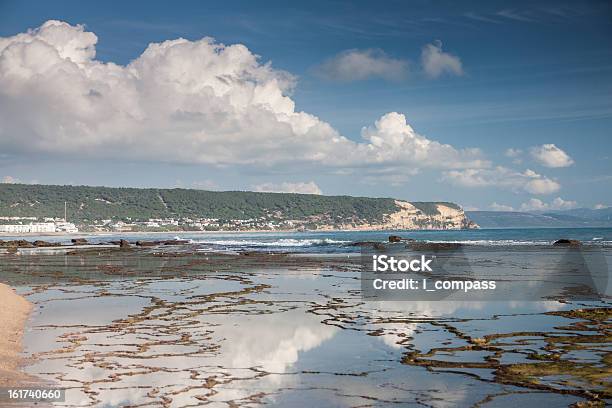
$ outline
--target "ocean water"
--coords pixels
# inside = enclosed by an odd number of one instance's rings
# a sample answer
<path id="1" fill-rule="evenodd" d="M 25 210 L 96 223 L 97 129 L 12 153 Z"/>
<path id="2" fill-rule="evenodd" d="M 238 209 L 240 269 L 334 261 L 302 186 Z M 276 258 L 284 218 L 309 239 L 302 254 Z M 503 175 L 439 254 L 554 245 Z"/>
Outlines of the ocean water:
<path id="1" fill-rule="evenodd" d="M 50 241 L 70 242 L 70 238 L 83 237 L 94 243 L 106 242 L 122 238 L 132 241 L 141 240 L 187 239 L 197 249 L 205 251 L 233 252 L 250 251 L 309 253 L 344 253 L 359 252 L 359 247 L 350 244 L 364 241 L 387 242 L 389 235 L 397 235 L 426 242 L 451 242 L 469 245 L 491 246 L 550 245 L 555 241 L 562 238 L 579 240 L 585 245 L 612 246 L 612 228 L 521 228 L 515 229 L 440 230 L 370 231 L 293 232 L 267 232 L 187 233 L 147 234 L 113 233 L 92 235 L 84 234 L 70 236 L 40 237 L 28 237 L 27 239 L 42 239 Z M 15 239 L 12 237 L 0 237 L 0 239 Z"/>

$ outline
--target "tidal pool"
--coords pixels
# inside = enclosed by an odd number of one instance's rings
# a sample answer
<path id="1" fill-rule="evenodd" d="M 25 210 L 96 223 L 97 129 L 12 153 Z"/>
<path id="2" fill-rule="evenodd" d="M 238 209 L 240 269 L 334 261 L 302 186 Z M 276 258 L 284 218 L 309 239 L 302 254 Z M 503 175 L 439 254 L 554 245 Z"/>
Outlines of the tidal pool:
<path id="1" fill-rule="evenodd" d="M 359 264 L 349 258 L 300 257 L 259 255 L 229 256 L 202 253 L 184 254 L 123 253 L 111 252 L 68 255 L 5 256 L 0 267 L 1 278 L 14 286 L 36 306 L 25 336 L 25 350 L 32 363 L 25 370 L 45 382 L 67 389 L 65 402 L 56 406 L 76 407 L 155 406 L 314 406 L 508 406 L 525 405 L 568 406 L 579 402 L 610 403 L 610 304 L 599 302 L 576 304 L 554 301 L 536 302 L 364 301 L 360 295 Z"/>

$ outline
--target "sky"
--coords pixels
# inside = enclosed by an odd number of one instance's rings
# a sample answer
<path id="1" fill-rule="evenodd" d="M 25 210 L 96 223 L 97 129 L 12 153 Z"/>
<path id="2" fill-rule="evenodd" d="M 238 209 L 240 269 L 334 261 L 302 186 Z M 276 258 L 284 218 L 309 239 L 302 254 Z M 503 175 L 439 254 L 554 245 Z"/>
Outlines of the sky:
<path id="1" fill-rule="evenodd" d="M 411 1 L 364 2 L 311 1 L 303 3 L 234 1 L 212 2 L 146 2 L 0 1 L 0 182 L 271 191 L 400 198 L 415 201 L 455 201 L 467 209 L 532 211 L 581 207 L 594 208 L 612 206 L 612 5 L 604 1 L 499 2 Z"/>

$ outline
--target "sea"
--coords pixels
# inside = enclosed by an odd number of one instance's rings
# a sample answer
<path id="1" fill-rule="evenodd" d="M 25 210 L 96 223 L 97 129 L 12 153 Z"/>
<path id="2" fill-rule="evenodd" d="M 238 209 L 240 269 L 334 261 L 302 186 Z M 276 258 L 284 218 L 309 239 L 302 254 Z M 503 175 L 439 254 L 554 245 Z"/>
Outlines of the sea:
<path id="1" fill-rule="evenodd" d="M 478 246 L 523 246 L 550 245 L 560 238 L 578 240 L 584 245 L 607 246 L 612 245 L 612 228 L 517 228 L 511 229 L 432 230 L 364 231 L 253 232 L 175 233 L 133 233 L 83 234 L 56 236 L 27 237 L 28 240 L 42 239 L 47 241 L 69 243 L 72 238 L 84 238 L 93 243 L 101 243 L 121 239 L 132 241 L 143 240 L 188 240 L 197 250 L 217 252 L 238 252 L 249 251 L 333 254 L 359 252 L 360 248 L 352 244 L 365 241 L 376 242 L 387 242 L 390 234 L 425 242 L 444 242 Z M 15 237 L 0 237 L 0 239 L 15 239 Z"/>

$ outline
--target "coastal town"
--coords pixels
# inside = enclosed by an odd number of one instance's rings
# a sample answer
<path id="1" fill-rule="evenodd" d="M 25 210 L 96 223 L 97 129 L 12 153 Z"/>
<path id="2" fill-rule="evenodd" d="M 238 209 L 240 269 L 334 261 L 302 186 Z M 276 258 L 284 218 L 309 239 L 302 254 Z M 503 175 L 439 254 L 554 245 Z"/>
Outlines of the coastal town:
<path id="1" fill-rule="evenodd" d="M 80 232 L 76 225 L 61 218 L 54 218 L 46 217 L 41 221 L 36 217 L 0 217 L 0 233 L 20 234 L 23 233 L 74 233 Z"/>
<path id="2" fill-rule="evenodd" d="M 299 223 L 291 220 L 271 220 L 264 217 L 256 219 L 240 219 L 222 220 L 211 218 L 151 218 L 147 220 L 114 220 L 110 219 L 94 220 L 86 224 L 76 224 L 63 218 L 57 218 L 45 217 L 41 219 L 37 217 L 0 216 L 0 233 L 15 234 L 32 234 L 37 233 L 41 234 L 91 232 L 154 232 L 177 231 L 216 231 L 220 230 L 228 231 L 265 230 L 287 230 L 297 228 Z"/>
<path id="3" fill-rule="evenodd" d="M 467 220 L 463 211 L 438 205 L 439 215 L 424 215 L 408 203 L 401 203 L 399 211 L 386 216 L 386 221 L 382 223 L 365 223 L 357 218 L 349 218 L 342 220 L 332 220 L 318 216 L 301 219 L 286 219 L 279 215 L 270 214 L 261 217 L 241 219 L 232 219 L 185 217 L 151 218 L 146 219 L 114 218 L 69 222 L 66 217 L 62 218 L 25 216 L 0 216 L 0 233 L 15 234 L 68 234 L 82 232 L 90 233 L 103 232 L 178 232 L 183 231 L 194 232 L 203 231 L 286 231 L 331 230 L 338 229 L 353 230 L 430 229 L 449 229 L 478 228 L 476 224 Z"/>

